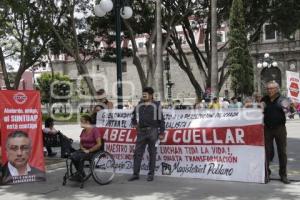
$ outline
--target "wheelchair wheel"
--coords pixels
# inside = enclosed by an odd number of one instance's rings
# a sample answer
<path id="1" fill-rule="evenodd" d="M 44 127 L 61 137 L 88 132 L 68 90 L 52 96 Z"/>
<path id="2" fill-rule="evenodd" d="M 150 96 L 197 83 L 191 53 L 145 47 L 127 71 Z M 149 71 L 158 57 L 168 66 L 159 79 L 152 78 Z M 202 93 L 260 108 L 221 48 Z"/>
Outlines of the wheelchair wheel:
<path id="1" fill-rule="evenodd" d="M 92 174 L 91 171 L 91 166 L 89 161 L 84 161 L 83 170 L 85 177 L 84 175 L 83 181 L 85 181 L 89 179 Z M 70 163 L 70 177 L 74 176 L 75 175 L 77 171 L 72 161 Z"/>
<path id="2" fill-rule="evenodd" d="M 115 161 L 112 155 L 109 153 L 105 151 L 104 151 L 96 154 L 92 159 L 92 164 L 91 168 L 93 179 L 99 184 L 104 185 L 109 183 L 113 180 L 115 173 Z"/>

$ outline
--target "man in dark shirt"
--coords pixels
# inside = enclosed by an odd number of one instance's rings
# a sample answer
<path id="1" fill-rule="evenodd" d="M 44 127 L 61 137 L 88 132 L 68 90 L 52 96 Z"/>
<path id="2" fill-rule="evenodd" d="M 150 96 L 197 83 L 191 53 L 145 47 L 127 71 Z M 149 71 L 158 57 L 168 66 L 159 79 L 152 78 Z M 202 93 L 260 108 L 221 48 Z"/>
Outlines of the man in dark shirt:
<path id="1" fill-rule="evenodd" d="M 149 160 L 149 171 L 147 181 L 153 181 L 154 177 L 156 156 L 156 147 L 155 145 L 158 139 L 162 140 L 164 136 L 165 124 L 163 116 L 159 102 L 153 100 L 153 95 L 154 91 L 152 87 L 147 87 L 143 89 L 143 95 L 142 100 L 135 108 L 133 112 L 132 122 L 133 126 L 137 129 L 137 137 L 135 150 L 134 155 L 134 163 L 133 176 L 128 180 L 131 181 L 138 180 L 140 171 L 141 163 L 146 146 L 148 144 Z"/>
<path id="2" fill-rule="evenodd" d="M 270 163 L 273 144 L 273 140 L 275 139 L 278 155 L 280 168 L 279 173 L 282 183 L 289 184 L 290 182 L 287 177 L 287 155 L 286 151 L 287 141 L 287 133 L 285 125 L 286 121 L 285 113 L 285 109 L 288 108 L 288 100 L 284 97 L 280 95 L 279 90 L 279 85 L 274 81 L 267 83 L 267 96 L 263 97 L 262 101 L 264 104 L 264 126 L 265 124 L 264 131 L 265 140 L 266 160 L 266 165 L 267 169 L 266 182 L 268 182 L 271 171 L 269 167 L 269 163 Z"/>

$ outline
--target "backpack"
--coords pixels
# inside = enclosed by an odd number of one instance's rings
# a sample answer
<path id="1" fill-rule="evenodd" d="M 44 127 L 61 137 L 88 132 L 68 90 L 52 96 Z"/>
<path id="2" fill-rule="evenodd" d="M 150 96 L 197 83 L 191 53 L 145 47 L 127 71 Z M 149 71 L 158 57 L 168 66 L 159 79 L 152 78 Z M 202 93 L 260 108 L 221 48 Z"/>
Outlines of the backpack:
<path id="1" fill-rule="evenodd" d="M 74 152 L 75 150 L 72 146 L 73 140 L 69 138 L 63 134 L 60 134 L 61 151 L 61 157 L 63 158 L 67 158 L 70 154 Z"/>

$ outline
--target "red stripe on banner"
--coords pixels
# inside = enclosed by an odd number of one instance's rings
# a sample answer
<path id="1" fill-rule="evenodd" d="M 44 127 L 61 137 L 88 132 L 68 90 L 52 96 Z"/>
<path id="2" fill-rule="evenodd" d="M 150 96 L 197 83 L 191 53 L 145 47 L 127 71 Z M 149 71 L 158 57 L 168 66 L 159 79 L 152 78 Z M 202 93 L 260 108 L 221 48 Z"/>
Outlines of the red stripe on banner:
<path id="1" fill-rule="evenodd" d="M 169 129 L 165 131 L 165 137 L 161 144 L 164 145 L 245 145 L 260 146 L 264 146 L 263 125 L 260 124 L 256 125 L 252 125 L 236 127 L 228 127 L 206 128 L 198 128 L 176 129 Z M 104 138 L 106 142 L 121 143 L 135 143 L 136 139 L 136 129 L 103 128 L 99 128 L 102 133 Z"/>

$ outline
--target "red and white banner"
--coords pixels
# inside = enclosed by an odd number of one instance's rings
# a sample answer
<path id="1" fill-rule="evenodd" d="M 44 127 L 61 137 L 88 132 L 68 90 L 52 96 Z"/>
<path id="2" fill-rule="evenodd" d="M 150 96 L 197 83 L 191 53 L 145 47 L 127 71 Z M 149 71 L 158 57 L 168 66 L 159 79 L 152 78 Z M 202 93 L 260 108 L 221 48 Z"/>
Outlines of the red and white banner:
<path id="1" fill-rule="evenodd" d="M 19 91 L 5 90 L 0 92 L 0 97 L 1 101 L 0 108 L 1 141 L 2 153 L 2 184 L 12 184 L 28 182 L 41 181 L 45 180 L 45 168 L 43 150 L 42 119 L 41 114 L 40 93 L 37 91 Z"/>
<path id="2" fill-rule="evenodd" d="M 264 183 L 265 173 L 265 156 L 262 117 L 262 111 L 256 109 L 234 110 L 219 110 L 215 111 L 209 110 L 163 110 L 166 124 L 165 138 L 160 144 L 157 150 L 156 174 L 159 175 L 181 177 L 186 177 L 223 180 L 251 182 Z M 122 173 L 133 173 L 133 156 L 136 138 L 136 130 L 131 128 L 131 115 L 132 111 L 122 110 L 106 111 L 98 112 L 97 119 L 97 125 L 100 129 L 106 142 L 106 150 L 113 154 L 116 161 L 117 172 Z M 141 174 L 148 174 L 148 153 L 146 150 L 141 167 Z"/>
<path id="3" fill-rule="evenodd" d="M 286 71 L 287 83 L 287 95 L 293 102 L 297 102 L 300 103 L 300 80 L 299 73 L 297 72 Z"/>

